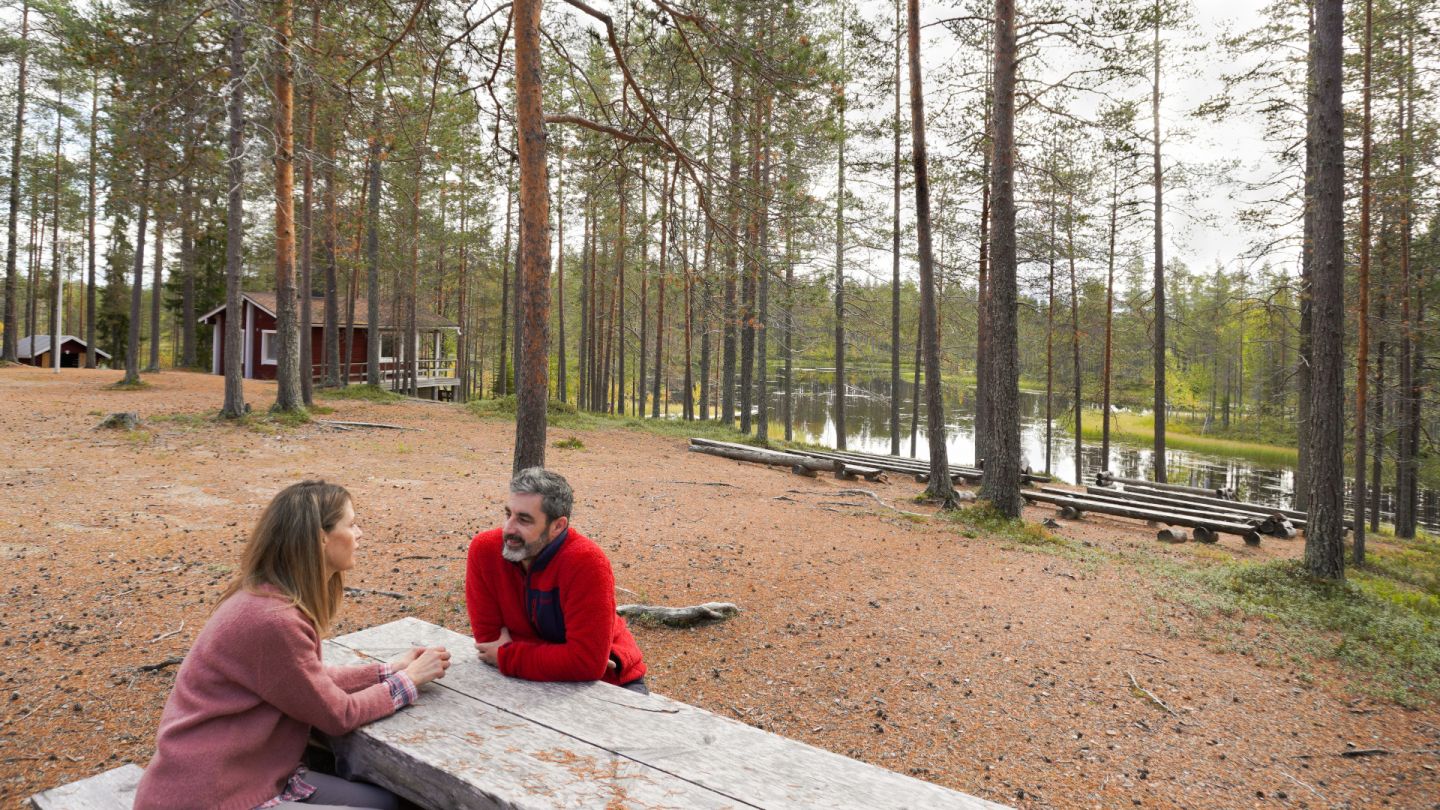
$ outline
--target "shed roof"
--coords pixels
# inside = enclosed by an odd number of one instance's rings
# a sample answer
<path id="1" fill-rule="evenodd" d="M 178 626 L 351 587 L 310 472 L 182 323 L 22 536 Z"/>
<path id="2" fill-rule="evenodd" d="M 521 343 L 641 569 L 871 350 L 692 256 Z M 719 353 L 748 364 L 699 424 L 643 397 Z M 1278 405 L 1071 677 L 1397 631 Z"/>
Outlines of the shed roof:
<path id="1" fill-rule="evenodd" d="M 420 331 L 443 330 L 459 330 L 458 324 L 423 308 L 417 307 L 417 327 Z M 277 294 L 272 291 L 242 292 L 243 297 L 273 316 L 277 311 Z M 355 307 L 355 327 L 360 328 L 368 328 L 368 299 L 357 295 Z M 392 308 L 382 305 L 380 309 L 380 329 L 391 330 L 399 328 L 393 315 Z M 222 305 L 199 318 L 199 322 L 210 322 L 216 314 L 224 310 L 226 305 Z M 312 325 L 319 325 L 321 321 L 318 317 L 312 321 Z M 342 314 L 341 321 L 343 327 L 346 317 Z"/>
<path id="2" fill-rule="evenodd" d="M 20 338 L 17 344 L 17 354 L 19 359 L 29 359 L 48 352 L 50 348 L 50 335 L 35 335 Z M 73 335 L 60 335 L 60 343 L 62 347 L 68 342 L 73 341 L 79 344 L 83 347 L 88 348 L 88 344 L 83 340 Z M 96 354 L 106 359 L 111 359 L 111 355 L 97 347 Z"/>

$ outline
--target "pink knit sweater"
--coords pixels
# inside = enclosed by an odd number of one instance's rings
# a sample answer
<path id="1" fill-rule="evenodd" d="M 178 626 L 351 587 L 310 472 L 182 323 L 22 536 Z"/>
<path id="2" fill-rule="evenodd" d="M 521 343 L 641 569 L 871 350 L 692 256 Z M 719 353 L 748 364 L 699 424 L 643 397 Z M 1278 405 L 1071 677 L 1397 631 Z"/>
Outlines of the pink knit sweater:
<path id="1" fill-rule="evenodd" d="M 381 680 L 384 664 L 332 667 L 322 664 L 320 638 L 303 614 L 272 590 L 263 595 L 241 591 L 224 601 L 209 619 L 186 656 L 160 720 L 155 753 L 140 782 L 134 807 L 138 810 L 196 809 L 247 810 L 277 795 L 300 761 L 312 726 L 329 735 L 341 735 L 396 711 L 388 687 Z"/>

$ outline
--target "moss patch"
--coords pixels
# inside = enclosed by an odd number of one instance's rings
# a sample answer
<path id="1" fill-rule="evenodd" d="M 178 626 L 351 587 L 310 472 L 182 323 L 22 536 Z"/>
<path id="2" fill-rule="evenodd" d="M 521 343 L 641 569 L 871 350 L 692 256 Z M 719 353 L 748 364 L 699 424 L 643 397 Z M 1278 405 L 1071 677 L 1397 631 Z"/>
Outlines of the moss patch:
<path id="1" fill-rule="evenodd" d="M 400 402 L 406 399 L 403 395 L 374 385 L 355 385 L 338 388 L 319 388 L 314 390 L 314 396 L 326 399 L 353 400 L 390 404 Z"/>

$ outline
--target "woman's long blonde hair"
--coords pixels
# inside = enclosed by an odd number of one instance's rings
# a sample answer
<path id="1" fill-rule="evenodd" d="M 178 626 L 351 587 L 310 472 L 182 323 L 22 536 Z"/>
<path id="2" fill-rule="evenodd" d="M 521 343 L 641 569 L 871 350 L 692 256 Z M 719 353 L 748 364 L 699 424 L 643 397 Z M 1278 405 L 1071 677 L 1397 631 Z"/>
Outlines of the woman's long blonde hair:
<path id="1" fill-rule="evenodd" d="M 268 504 L 251 533 L 243 553 L 240 571 L 221 596 L 220 603 L 242 589 L 253 592 L 265 584 L 276 588 L 304 613 L 321 635 L 326 634 L 343 600 L 343 580 L 339 571 L 327 572 L 322 547 L 322 539 L 343 518 L 346 504 L 352 500 L 346 488 L 320 480 L 306 480 L 283 489 Z"/>

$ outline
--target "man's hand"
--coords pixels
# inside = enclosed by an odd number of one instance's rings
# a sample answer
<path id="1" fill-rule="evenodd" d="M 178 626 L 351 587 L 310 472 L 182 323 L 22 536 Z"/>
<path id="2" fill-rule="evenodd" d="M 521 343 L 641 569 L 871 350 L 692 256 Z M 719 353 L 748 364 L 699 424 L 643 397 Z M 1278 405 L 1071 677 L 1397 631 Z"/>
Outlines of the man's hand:
<path id="1" fill-rule="evenodd" d="M 498 649 L 512 640 L 507 628 L 502 628 L 499 637 L 493 642 L 476 642 L 476 648 L 481 661 L 493 666 L 498 666 Z"/>

